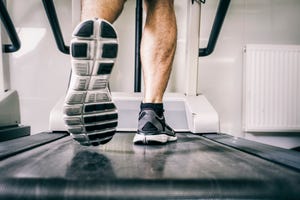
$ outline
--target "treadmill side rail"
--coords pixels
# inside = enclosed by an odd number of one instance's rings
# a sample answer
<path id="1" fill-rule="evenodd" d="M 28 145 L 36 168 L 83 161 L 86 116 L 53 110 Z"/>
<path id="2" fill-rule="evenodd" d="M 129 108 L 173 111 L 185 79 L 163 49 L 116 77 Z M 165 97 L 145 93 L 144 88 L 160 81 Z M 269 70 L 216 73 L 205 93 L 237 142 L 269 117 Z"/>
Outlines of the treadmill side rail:
<path id="1" fill-rule="evenodd" d="M 67 136 L 70 134 L 64 133 L 55 133 L 44 132 L 37 134 L 12 140 L 3 142 L 0 143 L 0 160 L 13 156 L 22 152 L 28 151 L 39 146 L 41 146 L 59 139 Z"/>
<path id="2" fill-rule="evenodd" d="M 221 133 L 223 134 L 207 134 L 201 135 L 204 137 L 213 141 L 233 148 L 256 156 L 269 161 L 300 171 L 300 153 L 296 151 L 291 150 L 273 146 L 253 141 L 242 138 L 236 137 L 226 134 Z"/>

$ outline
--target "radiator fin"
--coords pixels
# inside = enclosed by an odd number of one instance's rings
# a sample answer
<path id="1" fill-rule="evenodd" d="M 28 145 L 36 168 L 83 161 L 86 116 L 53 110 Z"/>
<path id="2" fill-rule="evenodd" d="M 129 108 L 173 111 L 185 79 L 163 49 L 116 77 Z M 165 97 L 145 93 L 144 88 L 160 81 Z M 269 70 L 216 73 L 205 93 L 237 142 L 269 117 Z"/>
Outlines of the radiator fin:
<path id="1" fill-rule="evenodd" d="M 300 50 L 300 46 L 282 45 L 247 45 L 246 48 L 244 58 L 244 99 L 243 103 L 244 107 L 244 130 L 247 131 L 300 131 Z"/>

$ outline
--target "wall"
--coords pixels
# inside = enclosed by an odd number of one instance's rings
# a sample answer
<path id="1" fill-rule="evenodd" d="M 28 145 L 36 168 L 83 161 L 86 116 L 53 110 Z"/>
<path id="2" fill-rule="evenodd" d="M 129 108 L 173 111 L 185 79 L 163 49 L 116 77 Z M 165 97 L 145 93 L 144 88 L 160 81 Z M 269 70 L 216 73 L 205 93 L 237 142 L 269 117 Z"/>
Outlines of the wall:
<path id="1" fill-rule="evenodd" d="M 299 145 L 300 143 L 300 135 L 296 133 L 273 134 L 269 133 L 243 133 L 242 128 L 242 65 L 243 61 L 242 57 L 243 49 L 246 44 L 287 44 L 300 45 L 300 11 L 300 1 L 296 0 L 288 0 L 284 1 L 278 0 L 232 0 L 214 53 L 208 57 L 203 57 L 199 59 L 199 83 L 198 90 L 206 96 L 218 112 L 220 119 L 221 131 L 227 133 L 237 136 L 245 136 L 250 139 L 288 148 Z M 218 2 L 218 0 L 208 0 L 202 8 L 202 12 L 200 42 L 201 46 L 205 46 L 208 39 L 209 32 Z M 288 135 L 290 139 L 283 138 Z"/>

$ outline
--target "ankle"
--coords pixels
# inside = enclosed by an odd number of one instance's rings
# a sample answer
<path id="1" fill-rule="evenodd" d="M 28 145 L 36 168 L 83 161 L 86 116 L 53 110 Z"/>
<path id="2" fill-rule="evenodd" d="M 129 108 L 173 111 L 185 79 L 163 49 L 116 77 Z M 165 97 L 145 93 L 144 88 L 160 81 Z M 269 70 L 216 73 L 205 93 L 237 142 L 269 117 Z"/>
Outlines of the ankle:
<path id="1" fill-rule="evenodd" d="M 154 111 L 159 117 L 162 117 L 164 112 L 163 103 L 144 103 L 142 102 L 140 106 L 141 111 L 143 110 L 150 109 Z"/>

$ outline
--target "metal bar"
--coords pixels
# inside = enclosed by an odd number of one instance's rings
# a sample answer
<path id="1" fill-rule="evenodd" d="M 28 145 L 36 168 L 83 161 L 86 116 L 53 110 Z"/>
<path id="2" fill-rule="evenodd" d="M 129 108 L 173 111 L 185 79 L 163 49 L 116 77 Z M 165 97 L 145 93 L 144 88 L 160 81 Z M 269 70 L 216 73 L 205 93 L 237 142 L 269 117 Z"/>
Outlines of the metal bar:
<path id="1" fill-rule="evenodd" d="M 13 23 L 3 2 L 2 0 L 0 2 L 0 17 L 3 24 L 12 43 L 13 44 L 7 44 L 3 45 L 3 52 L 8 53 L 15 52 L 19 50 L 21 46 L 21 44 Z"/>
<path id="2" fill-rule="evenodd" d="M 207 46 L 206 48 L 200 48 L 199 51 L 199 57 L 207 56 L 211 54 L 214 50 L 216 43 L 218 39 L 219 34 L 228 9 L 230 2 L 230 0 L 220 0 L 216 14 L 212 28 Z"/>
<path id="3" fill-rule="evenodd" d="M 55 40 L 58 48 L 61 52 L 66 54 L 70 54 L 70 47 L 65 45 L 61 30 L 54 5 L 53 0 L 42 0 L 47 16 L 50 23 L 51 28 L 54 35 Z"/>
<path id="4" fill-rule="evenodd" d="M 143 1 L 141 0 L 136 0 L 136 15 L 135 34 L 135 65 L 134 84 L 134 92 L 141 92 L 141 70 L 142 70 L 141 66 L 140 47 L 142 35 L 142 31 L 143 15 Z"/>

